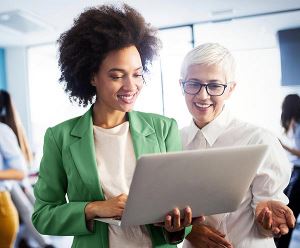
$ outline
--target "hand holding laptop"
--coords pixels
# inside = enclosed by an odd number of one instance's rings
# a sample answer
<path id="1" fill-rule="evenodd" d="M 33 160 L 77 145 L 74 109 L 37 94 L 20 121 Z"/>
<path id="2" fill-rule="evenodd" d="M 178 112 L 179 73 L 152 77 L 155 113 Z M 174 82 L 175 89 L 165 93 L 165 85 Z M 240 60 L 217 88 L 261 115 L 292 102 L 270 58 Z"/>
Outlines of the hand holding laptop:
<path id="1" fill-rule="evenodd" d="M 123 213 L 126 204 L 127 198 L 127 194 L 120 194 L 119 196 L 103 201 L 97 201 L 89 203 L 85 208 L 86 218 L 87 221 L 94 219 L 95 217 L 106 218 L 115 218 L 116 220 L 120 219 Z M 161 225 L 169 232 L 177 232 L 191 225 L 192 221 L 192 211 L 190 207 L 185 207 L 183 214 L 183 219 L 178 208 L 174 208 L 172 212 L 166 214 L 164 223 L 158 223 Z"/>
<path id="2" fill-rule="evenodd" d="M 183 209 L 187 206 L 192 207 L 192 216 L 195 217 L 235 211 L 241 202 L 250 186 L 256 172 L 260 165 L 266 157 L 268 147 L 264 145 L 257 145 L 253 146 L 219 148 L 197 151 L 189 151 L 173 153 L 159 154 L 151 154 L 145 155 L 138 159 L 125 207 L 121 220 L 117 221 L 112 218 L 95 218 L 95 220 L 117 225 L 126 226 L 133 226 L 165 222 L 166 214 L 174 208 L 178 208 L 183 215 Z"/>
<path id="3" fill-rule="evenodd" d="M 112 217 L 118 217 L 122 216 L 125 206 L 127 199 L 127 195 L 125 194 L 121 194 L 113 198 L 103 201 L 96 201 L 88 203 L 85 209 L 86 221 L 92 220 L 96 217 L 105 217 L 103 218 Z"/>

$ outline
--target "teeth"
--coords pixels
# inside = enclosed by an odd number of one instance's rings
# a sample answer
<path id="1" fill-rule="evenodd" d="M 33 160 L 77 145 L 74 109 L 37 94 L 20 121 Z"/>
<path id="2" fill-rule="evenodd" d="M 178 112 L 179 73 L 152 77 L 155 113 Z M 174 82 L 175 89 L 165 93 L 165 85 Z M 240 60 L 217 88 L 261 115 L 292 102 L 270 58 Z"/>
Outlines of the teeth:
<path id="1" fill-rule="evenodd" d="M 131 100 L 134 96 L 135 94 L 131 95 L 118 95 L 119 98 L 126 100 Z"/>
<path id="2" fill-rule="evenodd" d="M 205 104 L 195 103 L 196 106 L 202 108 L 206 108 L 210 107 L 210 104 Z"/>

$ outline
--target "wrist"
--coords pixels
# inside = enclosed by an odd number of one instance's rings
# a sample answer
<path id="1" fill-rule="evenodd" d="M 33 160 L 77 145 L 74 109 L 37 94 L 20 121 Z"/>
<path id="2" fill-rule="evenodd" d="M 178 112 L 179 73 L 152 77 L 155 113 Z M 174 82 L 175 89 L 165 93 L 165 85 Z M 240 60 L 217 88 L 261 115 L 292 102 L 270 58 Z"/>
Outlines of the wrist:
<path id="1" fill-rule="evenodd" d="M 185 228 L 182 229 L 182 230 L 175 232 L 168 232 L 164 227 L 163 229 L 163 234 L 165 239 L 168 244 L 178 244 L 182 242 L 184 238 L 185 234 Z"/>
<path id="2" fill-rule="evenodd" d="M 85 215 L 86 221 L 89 221 L 95 218 L 96 216 L 94 205 L 94 202 L 91 202 L 87 204 L 85 208 Z"/>

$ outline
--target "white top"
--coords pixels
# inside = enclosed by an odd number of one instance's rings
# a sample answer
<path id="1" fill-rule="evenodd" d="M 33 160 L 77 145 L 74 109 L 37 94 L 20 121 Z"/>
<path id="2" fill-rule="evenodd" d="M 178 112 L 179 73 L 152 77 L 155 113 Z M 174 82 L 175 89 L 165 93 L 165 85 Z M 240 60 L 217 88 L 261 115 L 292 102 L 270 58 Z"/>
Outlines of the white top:
<path id="1" fill-rule="evenodd" d="M 105 129 L 94 125 L 94 138 L 97 164 L 97 168 L 99 180 L 104 193 L 105 199 L 109 199 L 117 196 L 123 193 L 128 194 L 133 175 L 135 169 L 136 161 L 131 137 L 129 129 L 129 122 L 124 123 L 111 129 Z M 112 248 L 126 247 L 131 248 L 147 248 L 152 247 L 152 243 L 148 233 L 144 226 L 130 227 L 121 227 L 113 225 L 109 225 L 109 247 Z"/>
<path id="2" fill-rule="evenodd" d="M 12 129 L 7 125 L 3 123 L 0 123 L 0 170 L 16 169 L 19 170 L 23 171 L 25 173 L 27 172 L 26 163 L 18 143 L 17 138 Z M 10 191 L 15 180 L 0 180 L 0 191 Z"/>
<path id="3" fill-rule="evenodd" d="M 289 181 L 291 170 L 287 157 L 277 138 L 266 130 L 241 121 L 233 117 L 225 107 L 220 115 L 207 125 L 200 129 L 193 122 L 188 126 L 181 130 L 183 144 L 184 150 L 205 149 L 232 146 L 241 146 L 259 144 L 266 144 L 270 147 L 268 157 L 258 170 L 248 191 L 237 211 L 230 213 L 208 216 L 205 223 L 212 226 L 225 234 L 227 239 L 232 243 L 235 248 L 276 248 L 273 238 L 268 238 L 262 235 L 262 228 L 259 229 L 255 222 L 255 209 L 258 202 L 271 199 L 274 200 L 279 200 L 287 204 L 289 199 L 282 193 Z M 189 242 L 185 240 L 183 247 L 192 247 Z"/>

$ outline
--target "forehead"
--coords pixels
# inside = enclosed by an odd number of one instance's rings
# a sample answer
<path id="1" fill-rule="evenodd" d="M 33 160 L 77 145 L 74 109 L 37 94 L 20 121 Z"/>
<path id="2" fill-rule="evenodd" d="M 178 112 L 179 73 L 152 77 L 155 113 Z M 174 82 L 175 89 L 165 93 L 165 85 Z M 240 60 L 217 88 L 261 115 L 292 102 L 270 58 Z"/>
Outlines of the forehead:
<path id="1" fill-rule="evenodd" d="M 189 66 L 187 72 L 187 79 L 191 79 L 208 80 L 217 80 L 224 81 L 226 77 L 222 67 L 218 65 L 214 64 L 215 65 L 196 64 Z"/>
<path id="2" fill-rule="evenodd" d="M 100 68 L 105 69 L 109 69 L 112 67 L 123 69 L 135 69 L 141 67 L 142 64 L 140 55 L 136 47 L 134 46 L 131 46 L 117 50 L 114 50 L 108 53 L 102 62 Z"/>

